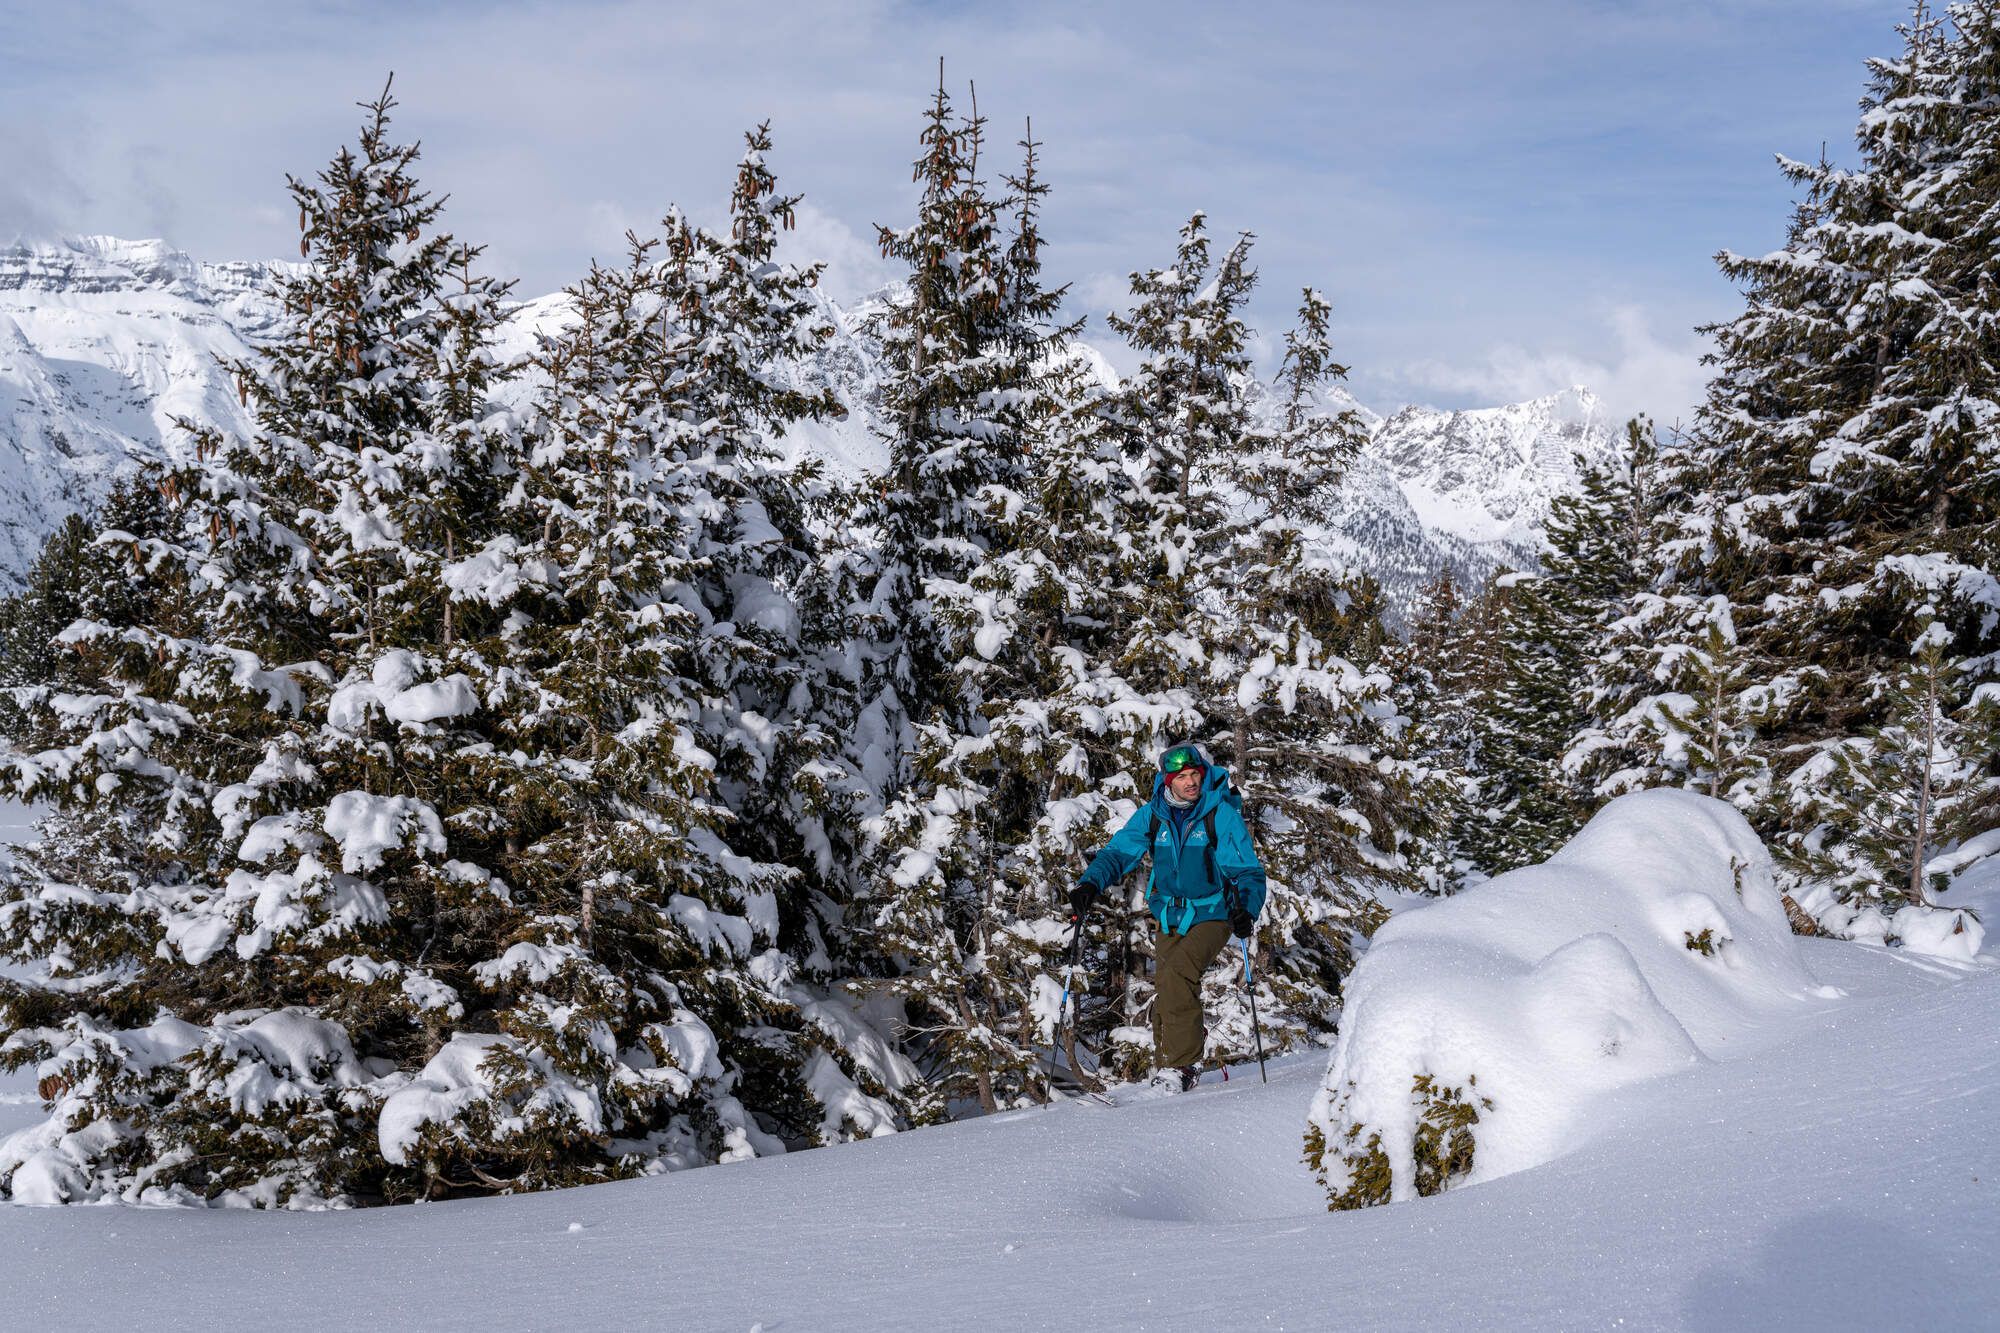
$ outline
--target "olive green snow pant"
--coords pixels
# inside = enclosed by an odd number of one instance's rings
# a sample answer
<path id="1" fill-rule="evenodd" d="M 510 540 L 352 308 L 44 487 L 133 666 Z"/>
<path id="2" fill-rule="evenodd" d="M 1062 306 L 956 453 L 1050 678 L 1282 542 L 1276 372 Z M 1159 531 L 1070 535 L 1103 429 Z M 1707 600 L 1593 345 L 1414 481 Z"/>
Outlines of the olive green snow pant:
<path id="1" fill-rule="evenodd" d="M 1229 927 L 1225 921 L 1204 921 L 1192 925 L 1184 936 L 1158 929 L 1155 936 L 1155 994 L 1153 1010 L 1153 1027 L 1156 1068 L 1198 1065 L 1205 1050 L 1205 1029 L 1201 995 L 1201 978 L 1229 940 Z"/>

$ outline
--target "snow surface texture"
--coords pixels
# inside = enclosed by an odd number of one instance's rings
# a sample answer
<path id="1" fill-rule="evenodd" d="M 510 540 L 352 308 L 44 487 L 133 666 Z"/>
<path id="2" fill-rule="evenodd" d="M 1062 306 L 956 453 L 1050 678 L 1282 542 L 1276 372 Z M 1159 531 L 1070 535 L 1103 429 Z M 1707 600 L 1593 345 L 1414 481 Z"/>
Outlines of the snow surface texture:
<path id="1" fill-rule="evenodd" d="M 1740 813 L 1726 803 L 1685 791 L 1655 789 L 1610 801 L 1550 862 L 1513 871 L 1429 908 L 1400 915 L 1381 928 L 1345 986 L 1342 1030 L 1311 1119 L 1330 1145 L 1324 1168 L 1330 1193 L 1350 1197 L 1375 1148 L 1388 1160 L 1390 1201 L 1416 1198 L 1421 1079 L 1477 1111 L 1468 1183 L 1492 1179 L 1547 1162 L 1563 1149 L 1598 1098 L 1616 1089 L 1692 1067 L 1802 1006 L 1839 997 L 1808 974 L 1786 921 L 1768 853 Z"/>
<path id="2" fill-rule="evenodd" d="M 263 286 L 283 264 L 202 264 L 160 242 L 83 236 L 56 244 L 0 246 L 0 594 L 15 588 L 43 542 L 66 515 L 97 503 L 113 480 L 143 461 L 169 456 L 181 440 L 173 418 L 185 414 L 239 433 L 248 426 L 219 357 L 238 358 L 272 330 L 280 313 Z M 1453 412 L 1410 406 L 1383 420 L 1336 387 L 1320 405 L 1333 412 L 1356 408 L 1372 435 L 1313 542 L 1326 559 L 1374 572 L 1394 600 L 1408 596 L 1446 566 L 1473 585 L 1498 565 L 1532 563 L 1551 498 L 1574 485 L 1573 450 L 1602 462 L 1616 453 L 1617 432 L 1589 392 L 1577 388 L 1508 407 Z M 844 310 L 822 297 L 818 315 L 834 334 L 813 358 L 787 370 L 802 387 L 832 389 L 846 415 L 796 426 L 783 441 L 792 455 L 817 455 L 850 477 L 884 467 L 881 356 L 866 324 L 892 294 L 884 292 Z M 524 303 L 515 312 L 503 353 L 524 354 L 569 317 L 565 297 L 554 295 Z M 1082 352 L 1102 382 L 1115 378 L 1107 360 L 1087 345 Z M 1254 396 L 1260 412 L 1276 412 L 1276 402 L 1262 392 Z"/>
<path id="3" fill-rule="evenodd" d="M 1993 1239 L 2000 1226 L 2000 973 L 1986 957 L 1969 967 L 1839 942 L 1800 940 L 1798 963 L 1848 993 L 1846 1003 L 1780 1005 L 1721 1054 L 1600 1099 L 1559 1158 L 1537 1169 L 1408 1205 L 1334 1214 L 1298 1159 L 1299 1119 L 1322 1070 L 1312 1055 L 1275 1062 L 1267 1086 L 1250 1066 L 1189 1095 L 1107 1108 L 1075 1102 L 796 1155 L 560 1193 L 348 1213 L 260 1214 L 181 1209 L 0 1208 L 0 1273 L 9 1324 L 44 1329 L 116 1326 L 254 1328 L 311 1316 L 315 1327 L 379 1328 L 385 1315 L 444 1329 L 492 1330 L 570 1324 L 773 1330 L 1006 1326 L 1331 1328 L 1542 1327 L 1985 1328 L 2000 1292 Z M 2000 866 L 1990 862 L 1953 887 L 1950 906 L 2000 905 Z M 0 1130 L 40 1118 L 22 1079 L 0 1082 Z M 26 826 L 18 808 L 0 803 L 0 825 Z"/>

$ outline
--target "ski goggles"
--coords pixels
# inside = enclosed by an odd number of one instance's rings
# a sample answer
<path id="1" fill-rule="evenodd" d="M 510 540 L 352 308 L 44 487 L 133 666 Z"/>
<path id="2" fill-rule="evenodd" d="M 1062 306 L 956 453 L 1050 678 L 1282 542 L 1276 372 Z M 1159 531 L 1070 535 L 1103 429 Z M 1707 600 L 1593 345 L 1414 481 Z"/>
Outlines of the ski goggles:
<path id="1" fill-rule="evenodd" d="M 1198 749 L 1192 746 L 1178 746 L 1166 752 L 1161 761 L 1161 769 L 1163 773 L 1172 774 L 1188 768 L 1204 769 L 1206 766 Z"/>

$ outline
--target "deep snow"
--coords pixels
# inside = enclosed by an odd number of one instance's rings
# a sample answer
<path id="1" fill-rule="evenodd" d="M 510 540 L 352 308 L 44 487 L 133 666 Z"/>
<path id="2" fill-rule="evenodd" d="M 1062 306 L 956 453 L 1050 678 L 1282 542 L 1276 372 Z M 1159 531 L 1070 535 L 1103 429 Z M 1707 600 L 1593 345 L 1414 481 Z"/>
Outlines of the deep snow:
<path id="1" fill-rule="evenodd" d="M 1301 1131 L 1324 1061 L 1309 1055 L 1274 1064 L 1268 1087 L 1250 1069 L 1189 1096 L 1108 1108 L 1076 1102 L 824 1150 L 564 1193 L 348 1213 L 296 1215 L 121 1208 L 0 1208 L 0 1279 L 6 1324 L 40 1328 L 118 1325 L 244 1327 L 281 1321 L 350 1328 L 395 1322 L 479 1330 L 576 1323 L 765 1330 L 966 1325 L 1297 1328 L 1450 1326 L 1637 1327 L 1987 1327 L 2000 1292 L 2000 968 L 1956 966 L 1859 945 L 1800 941 L 1808 969 L 1850 997 L 1782 1016 L 1716 1061 L 1615 1093 L 1597 1105 L 1563 1157 L 1531 1170 L 1414 1203 L 1333 1215 L 1300 1160 Z"/>
<path id="2" fill-rule="evenodd" d="M 1416 1086 L 1424 1079 L 1481 1108 L 1468 1133 L 1476 1148 L 1468 1179 L 1475 1183 L 1534 1166 L 1560 1152 L 1603 1094 L 1724 1055 L 1732 1043 L 1757 1038 L 1794 1011 L 1842 997 L 1811 977 L 1788 925 L 1769 854 L 1743 815 L 1728 804 L 1688 791 L 1662 788 L 1629 793 L 1609 802 L 1548 862 L 1517 869 L 1382 925 L 1345 985 L 1340 1037 L 1311 1118 L 1332 1148 L 1324 1163 L 1330 1188 L 1345 1194 L 1356 1184 L 1349 1165 L 1386 1160 L 1397 1202 L 1418 1197 L 1412 1146 L 1419 1132 Z"/>

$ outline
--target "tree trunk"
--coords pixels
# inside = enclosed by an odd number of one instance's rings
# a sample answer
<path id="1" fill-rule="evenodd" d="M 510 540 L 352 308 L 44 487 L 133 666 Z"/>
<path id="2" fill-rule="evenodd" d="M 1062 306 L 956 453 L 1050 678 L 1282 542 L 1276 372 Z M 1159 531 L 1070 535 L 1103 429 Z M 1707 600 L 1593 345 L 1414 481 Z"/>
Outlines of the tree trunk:
<path id="1" fill-rule="evenodd" d="M 1063 1031 L 1062 1048 L 1067 1059 L 1073 1076 L 1080 1087 L 1087 1092 L 1102 1092 L 1105 1086 L 1102 1080 L 1082 1068 L 1077 1056 L 1076 1032 L 1073 1024 Z"/>
<path id="2" fill-rule="evenodd" d="M 975 1079 L 978 1098 L 983 1112 L 989 1114 L 996 1112 L 998 1108 L 990 1073 L 983 1069 L 976 1072 Z M 966 997 L 961 992 L 956 999 L 960 1020 L 970 1029 L 980 1026 L 979 1021 Z"/>
<path id="3" fill-rule="evenodd" d="M 443 613 L 442 640 L 445 647 L 452 646 L 454 633 L 453 618 L 453 604 L 449 587 L 443 590 Z M 448 563 L 454 559 L 454 545 L 452 532 L 447 531 L 445 538 L 445 557 Z"/>
<path id="4" fill-rule="evenodd" d="M 1709 796 L 1713 799 L 1719 799 L 1723 766 L 1722 681 L 1719 663 L 1711 663 L 1712 685 L 1710 726 L 1711 736 L 1711 772 Z"/>
<path id="5" fill-rule="evenodd" d="M 1927 668 L 1925 679 L 1925 702 L 1924 747 L 1917 807 L 1917 824 L 1906 896 L 1913 905 L 1929 906 L 1923 884 L 1923 868 L 1928 835 L 1932 800 L 1932 781 L 1936 739 L 1936 726 L 1938 707 L 1936 670 Z"/>

